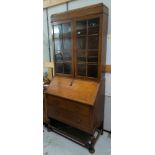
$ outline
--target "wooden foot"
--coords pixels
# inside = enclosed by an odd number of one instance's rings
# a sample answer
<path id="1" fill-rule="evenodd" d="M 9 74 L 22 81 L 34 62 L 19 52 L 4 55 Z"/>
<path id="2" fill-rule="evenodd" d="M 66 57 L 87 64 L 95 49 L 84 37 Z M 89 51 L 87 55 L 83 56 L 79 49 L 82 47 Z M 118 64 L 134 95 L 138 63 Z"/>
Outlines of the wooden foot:
<path id="1" fill-rule="evenodd" d="M 95 146 L 95 141 L 96 141 L 94 136 L 92 136 L 88 142 L 87 145 L 87 147 L 90 153 L 95 153 L 94 144 Z"/>
<path id="2" fill-rule="evenodd" d="M 52 130 L 50 126 L 50 119 L 48 119 L 47 124 L 47 131 L 49 132 L 53 131 Z"/>
<path id="3" fill-rule="evenodd" d="M 47 123 L 43 123 L 43 124 L 46 128 L 48 125 Z"/>
<path id="4" fill-rule="evenodd" d="M 101 135 L 103 135 L 103 129 L 101 129 Z"/>

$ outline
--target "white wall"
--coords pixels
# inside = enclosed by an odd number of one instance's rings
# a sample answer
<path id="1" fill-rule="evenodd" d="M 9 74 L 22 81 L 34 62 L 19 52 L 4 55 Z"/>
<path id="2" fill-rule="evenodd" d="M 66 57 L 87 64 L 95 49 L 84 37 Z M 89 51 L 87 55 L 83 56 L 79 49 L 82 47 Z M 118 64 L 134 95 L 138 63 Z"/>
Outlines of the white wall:
<path id="1" fill-rule="evenodd" d="M 111 97 L 107 96 L 105 96 L 105 105 L 104 110 L 105 108 L 104 113 L 104 129 L 108 131 L 111 131 Z"/>
<path id="2" fill-rule="evenodd" d="M 43 57 L 44 61 L 49 61 L 49 47 L 48 49 L 49 46 L 48 41 L 48 37 L 47 24 L 47 20 L 46 11 L 44 8 L 43 13 Z"/>

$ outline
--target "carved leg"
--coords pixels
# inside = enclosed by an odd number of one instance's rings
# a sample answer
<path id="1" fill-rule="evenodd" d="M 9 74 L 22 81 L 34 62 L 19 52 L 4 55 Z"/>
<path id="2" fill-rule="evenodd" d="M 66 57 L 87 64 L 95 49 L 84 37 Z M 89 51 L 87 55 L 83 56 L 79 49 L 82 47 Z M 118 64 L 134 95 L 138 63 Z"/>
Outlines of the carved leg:
<path id="1" fill-rule="evenodd" d="M 46 128 L 48 125 L 47 123 L 43 123 L 43 124 Z"/>
<path id="2" fill-rule="evenodd" d="M 87 147 L 90 153 L 95 153 L 94 145 L 95 143 L 95 137 L 93 135 L 88 142 Z"/>
<path id="3" fill-rule="evenodd" d="M 50 128 L 50 119 L 48 119 L 47 124 L 47 131 L 50 132 L 53 130 Z"/>
<path id="4" fill-rule="evenodd" d="M 101 129 L 101 135 L 103 135 L 103 129 Z"/>
<path id="5" fill-rule="evenodd" d="M 90 154 L 91 153 L 95 153 L 95 150 L 93 146 L 92 145 L 89 149 Z"/>

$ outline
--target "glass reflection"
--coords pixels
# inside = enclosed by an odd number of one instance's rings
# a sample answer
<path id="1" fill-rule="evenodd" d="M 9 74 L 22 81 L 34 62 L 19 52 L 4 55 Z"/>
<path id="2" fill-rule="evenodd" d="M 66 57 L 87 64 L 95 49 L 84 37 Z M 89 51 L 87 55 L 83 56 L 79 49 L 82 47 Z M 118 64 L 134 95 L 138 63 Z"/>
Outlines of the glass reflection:
<path id="1" fill-rule="evenodd" d="M 99 32 L 99 18 L 95 18 L 95 19 L 88 20 L 88 34 L 98 34 Z"/>
<path id="2" fill-rule="evenodd" d="M 55 39 L 55 49 L 56 51 L 60 51 L 62 48 L 62 40 L 60 39 Z"/>
<path id="3" fill-rule="evenodd" d="M 70 37 L 71 33 L 71 27 L 70 23 L 64 23 L 66 24 L 62 24 L 63 36 L 66 37 Z"/>
<path id="4" fill-rule="evenodd" d="M 71 49 L 71 39 L 65 38 L 63 40 L 64 49 Z"/>
<path id="5" fill-rule="evenodd" d="M 54 38 L 58 38 L 61 37 L 62 32 L 61 27 L 61 25 L 55 25 L 54 28 Z"/>
<path id="6" fill-rule="evenodd" d="M 77 33 L 77 35 L 86 35 L 86 21 L 78 21 L 76 25 Z"/>
<path id="7" fill-rule="evenodd" d="M 86 64 L 78 64 L 77 67 L 77 71 L 79 76 L 86 76 Z"/>

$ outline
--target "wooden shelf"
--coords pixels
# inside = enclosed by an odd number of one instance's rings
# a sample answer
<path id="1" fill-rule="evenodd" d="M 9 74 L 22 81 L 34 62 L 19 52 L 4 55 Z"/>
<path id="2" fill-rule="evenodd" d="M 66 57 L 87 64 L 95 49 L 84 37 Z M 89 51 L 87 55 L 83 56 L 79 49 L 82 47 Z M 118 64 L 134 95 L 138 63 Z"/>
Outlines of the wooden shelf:
<path id="1" fill-rule="evenodd" d="M 66 36 L 68 35 L 61 37 L 54 37 L 55 40 L 59 40 L 66 39 L 71 39 L 71 36 Z"/>
<path id="2" fill-rule="evenodd" d="M 87 49 L 87 51 L 98 51 L 100 49 Z"/>
<path id="3" fill-rule="evenodd" d="M 98 62 L 88 62 L 78 61 L 77 64 L 87 64 L 94 65 L 98 65 Z"/>
<path id="4" fill-rule="evenodd" d="M 98 36 L 100 34 L 96 33 L 98 34 L 92 34 L 80 35 L 77 34 L 77 36 L 76 34 L 77 38 L 84 37 L 94 36 Z"/>
<path id="5" fill-rule="evenodd" d="M 68 51 L 72 49 L 62 49 L 60 50 L 55 50 L 55 52 L 60 51 L 59 53 L 55 53 L 57 54 L 62 53 L 64 51 Z"/>
<path id="6" fill-rule="evenodd" d="M 73 63 L 70 61 L 58 61 L 60 62 L 56 61 L 55 63 L 62 63 L 60 64 L 65 63 Z"/>

